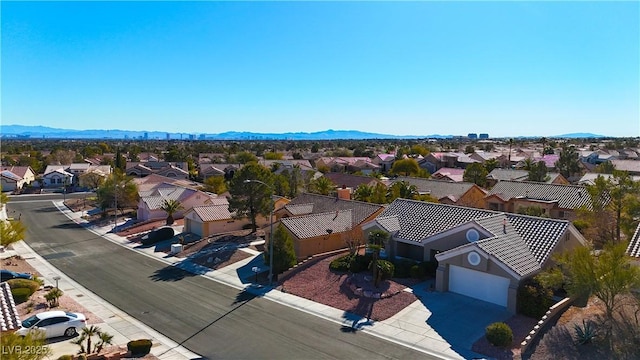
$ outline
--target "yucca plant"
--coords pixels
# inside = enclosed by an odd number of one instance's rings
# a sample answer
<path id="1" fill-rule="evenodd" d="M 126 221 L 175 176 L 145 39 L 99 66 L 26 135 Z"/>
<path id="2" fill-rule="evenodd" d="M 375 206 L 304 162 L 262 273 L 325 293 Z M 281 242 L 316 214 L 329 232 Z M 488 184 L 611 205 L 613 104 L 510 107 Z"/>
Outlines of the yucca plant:
<path id="1" fill-rule="evenodd" d="M 593 321 L 587 321 L 583 319 L 581 327 L 579 324 L 574 324 L 574 327 L 578 344 L 586 344 L 591 342 L 593 338 L 597 335 L 596 327 Z"/>
<path id="2" fill-rule="evenodd" d="M 59 298 L 63 295 L 63 291 L 58 288 L 54 288 L 47 292 L 44 296 L 44 297 L 47 301 L 50 308 L 52 308 L 57 307 L 59 303 L 58 302 Z"/>

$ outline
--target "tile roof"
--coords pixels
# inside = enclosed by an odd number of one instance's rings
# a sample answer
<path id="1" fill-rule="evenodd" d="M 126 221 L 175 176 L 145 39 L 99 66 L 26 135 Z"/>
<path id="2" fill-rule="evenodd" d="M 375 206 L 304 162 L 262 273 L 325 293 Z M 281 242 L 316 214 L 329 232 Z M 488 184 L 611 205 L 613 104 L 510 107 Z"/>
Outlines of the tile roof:
<path id="1" fill-rule="evenodd" d="M 10 331 L 19 329 L 21 327 L 21 323 L 19 315 L 9 284 L 6 282 L 2 282 L 0 285 L 0 311 L 2 315 L 0 317 L 0 327 L 1 331 Z"/>
<path id="2" fill-rule="evenodd" d="M 612 174 L 596 173 L 588 172 L 583 175 L 578 182 L 578 184 L 583 185 L 593 185 L 598 176 L 603 176 L 606 180 L 614 176 Z M 634 181 L 640 181 L 640 175 L 632 175 L 631 178 Z"/>
<path id="3" fill-rule="evenodd" d="M 631 173 L 640 173 L 640 161 L 636 160 L 612 160 L 612 163 L 617 170 L 627 171 Z"/>
<path id="4" fill-rule="evenodd" d="M 406 181 L 411 185 L 415 185 L 419 193 L 424 194 L 429 194 L 439 199 L 451 196 L 458 199 L 473 187 L 474 187 L 474 183 L 462 182 L 452 182 L 448 181 L 431 179 L 408 177 L 402 177 L 400 176 L 394 179 L 391 179 L 390 187 L 394 182 Z"/>
<path id="5" fill-rule="evenodd" d="M 433 236 L 467 223 L 473 222 L 495 236 L 475 242 L 484 251 L 495 256 L 506 265 L 522 276 L 538 270 L 549 258 L 553 250 L 569 227 L 569 221 L 536 217 L 442 204 L 422 202 L 413 200 L 395 199 L 376 219 L 377 224 L 397 238 L 423 243 Z"/>
<path id="6" fill-rule="evenodd" d="M 339 199 L 335 197 L 321 195 L 308 193 L 303 193 L 291 200 L 291 202 L 284 207 L 289 210 L 291 206 L 303 204 L 308 207 L 302 209 L 307 210 L 310 203 L 312 204 L 310 212 L 314 214 L 328 212 L 334 212 L 337 210 L 352 210 L 353 224 L 357 225 L 361 223 L 366 219 L 381 209 L 382 205 L 373 204 L 359 201 Z M 301 207 L 293 210 L 301 211 Z"/>
<path id="7" fill-rule="evenodd" d="M 3 165 L 2 170 L 7 170 L 20 177 L 23 178 L 25 177 L 26 173 L 30 168 L 30 166 L 4 166 Z M 32 173 L 34 173 L 35 175 L 35 173 L 31 168 Z"/>
<path id="8" fill-rule="evenodd" d="M 289 203 L 283 207 L 293 215 L 304 215 L 313 213 L 313 203 L 303 204 L 293 204 Z"/>
<path id="9" fill-rule="evenodd" d="M 509 199 L 519 197 L 547 201 L 557 201 L 560 208 L 567 209 L 576 209 L 583 206 L 590 207 L 590 198 L 586 189 L 584 186 L 568 185 L 552 184 L 523 181 L 514 181 L 504 180 L 499 182 L 488 192 L 487 196 L 495 195 L 499 195 L 504 199 Z"/>
<path id="10" fill-rule="evenodd" d="M 504 180 L 527 180 L 529 172 L 525 170 L 503 169 L 497 168 L 491 171 L 487 176 L 487 178 L 501 181 Z"/>
<path id="11" fill-rule="evenodd" d="M 355 175 L 343 173 L 329 172 L 322 175 L 330 180 L 338 187 L 346 186 L 346 187 L 354 189 L 363 184 L 368 185 L 373 182 L 380 181 L 375 178 L 368 176 Z"/>
<path id="12" fill-rule="evenodd" d="M 334 233 L 339 233 L 351 230 L 353 226 L 352 217 L 352 210 L 341 210 L 339 211 L 322 213 L 296 217 L 282 218 L 281 223 L 290 230 L 297 238 L 302 239 L 328 235 Z"/>
<path id="13" fill-rule="evenodd" d="M 232 218 L 232 214 L 233 213 L 229 212 L 228 204 L 222 204 L 218 205 L 214 205 L 202 206 L 193 207 L 193 210 L 197 215 L 203 222 L 222 220 L 227 220 Z"/>
<path id="14" fill-rule="evenodd" d="M 640 225 L 639 223 L 630 241 L 626 252 L 629 256 L 636 257 L 640 257 Z"/>

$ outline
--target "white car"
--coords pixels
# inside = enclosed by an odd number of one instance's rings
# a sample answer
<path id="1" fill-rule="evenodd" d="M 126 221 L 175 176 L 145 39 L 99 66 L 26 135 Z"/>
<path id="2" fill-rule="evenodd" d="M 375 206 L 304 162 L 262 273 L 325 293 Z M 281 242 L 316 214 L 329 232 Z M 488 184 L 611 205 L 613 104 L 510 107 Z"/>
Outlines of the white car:
<path id="1" fill-rule="evenodd" d="M 86 316 L 80 313 L 74 313 L 62 311 L 48 311 L 46 312 L 38 313 L 22 321 L 22 327 L 16 331 L 17 334 L 24 336 L 31 332 L 39 331 L 43 331 L 46 339 L 61 336 L 72 337 L 78 334 L 81 329 L 85 327 L 86 323 Z"/>

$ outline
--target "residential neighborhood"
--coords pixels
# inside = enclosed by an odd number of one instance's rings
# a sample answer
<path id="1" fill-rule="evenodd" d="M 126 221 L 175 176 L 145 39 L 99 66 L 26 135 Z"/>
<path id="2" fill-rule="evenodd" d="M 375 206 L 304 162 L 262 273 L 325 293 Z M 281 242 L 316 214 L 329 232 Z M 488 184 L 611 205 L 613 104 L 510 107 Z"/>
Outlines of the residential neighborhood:
<path id="1" fill-rule="evenodd" d="M 159 238 L 152 252 L 177 256 L 189 250 L 189 258 L 215 273 L 221 264 L 230 264 L 249 257 L 262 264 L 254 266 L 256 283 L 284 293 L 296 277 L 330 259 L 336 262 L 346 261 L 349 275 L 359 261 L 367 261 L 361 271 L 368 272 L 379 265 L 386 282 L 413 279 L 408 289 L 461 296 L 494 306 L 507 317 L 525 316 L 533 323 L 547 323 L 546 310 L 561 317 L 563 310 L 575 304 L 577 295 L 563 286 L 548 288 L 546 296 L 522 294 L 533 285 L 542 289 L 541 276 L 566 268 L 562 259 L 581 250 L 609 251 L 609 244 L 624 244 L 628 261 L 639 267 L 640 187 L 636 165 L 640 163 L 638 139 L 628 139 L 625 143 L 593 140 L 545 140 L 544 149 L 538 140 L 511 141 L 502 139 L 480 143 L 462 139 L 455 143 L 416 140 L 413 144 L 363 141 L 359 146 L 372 156 L 354 156 L 348 147 L 337 149 L 331 142 L 299 143 L 289 151 L 286 142 L 245 142 L 232 154 L 224 143 L 211 143 L 205 152 L 193 152 L 204 146 L 188 142 L 154 143 L 134 142 L 100 143 L 103 151 L 84 156 L 88 148 L 97 148 L 90 142 L 75 142 L 64 149 L 51 150 L 52 143 L 38 142 L 39 150 L 21 151 L 26 140 L 7 140 L 2 145 L 2 191 L 14 201 L 30 194 L 60 195 L 66 210 L 73 212 L 74 196 L 93 208 L 81 209 L 77 219 L 110 227 L 108 232 L 132 242 L 151 237 L 165 229 L 171 229 L 170 236 Z M 447 348 L 463 358 L 473 353 L 482 354 L 476 344 L 462 346 L 452 338 Z M 535 357 L 526 325 L 522 337 L 514 340 L 512 348 Z M 234 247 L 207 248 L 221 238 L 234 239 Z M 394 295 L 376 291 L 375 285 L 370 292 L 381 301 Z M 233 254 L 246 247 L 248 252 L 237 258 Z M 545 334 L 536 332 L 536 341 L 542 342 Z M 496 356 L 489 349 L 483 356 Z M 376 236 L 386 239 L 377 244 Z M 514 336 L 521 336 L 514 325 Z"/>

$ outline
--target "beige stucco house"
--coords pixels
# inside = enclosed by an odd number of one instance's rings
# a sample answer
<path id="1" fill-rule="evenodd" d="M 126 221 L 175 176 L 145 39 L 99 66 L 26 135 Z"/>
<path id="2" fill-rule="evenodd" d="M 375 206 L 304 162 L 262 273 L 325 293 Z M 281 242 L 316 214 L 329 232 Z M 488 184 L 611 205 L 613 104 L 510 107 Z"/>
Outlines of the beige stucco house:
<path id="1" fill-rule="evenodd" d="M 397 199 L 373 220 L 362 227 L 365 234 L 376 229 L 387 231 L 391 235 L 385 250 L 389 257 L 438 262 L 435 284 L 436 291 L 450 291 L 503 306 L 511 312 L 516 312 L 517 290 L 521 283 L 552 264 L 552 254 L 577 247 L 586 245 L 586 241 L 578 231 L 569 221 L 535 217 L 471 208 L 401 199 Z"/>
<path id="2" fill-rule="evenodd" d="M 22 189 L 23 187 L 32 183 L 35 179 L 35 171 L 29 166 L 3 166 L 0 175 L 0 179 L 2 187 L 2 191 L 13 191 Z"/>

